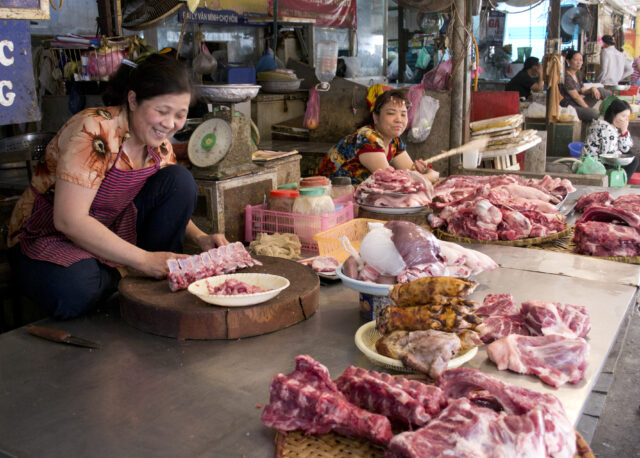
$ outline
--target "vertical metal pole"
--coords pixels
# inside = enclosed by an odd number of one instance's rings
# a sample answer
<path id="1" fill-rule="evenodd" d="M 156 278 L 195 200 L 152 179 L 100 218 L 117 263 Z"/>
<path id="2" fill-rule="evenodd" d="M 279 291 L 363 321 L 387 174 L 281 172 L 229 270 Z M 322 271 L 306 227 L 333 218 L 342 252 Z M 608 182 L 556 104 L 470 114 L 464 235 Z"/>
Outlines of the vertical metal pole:
<path id="1" fill-rule="evenodd" d="M 453 16 L 452 21 L 452 73 L 451 77 L 452 83 L 451 99 L 450 122 L 450 147 L 453 148 L 460 146 L 463 140 L 464 112 L 464 74 L 466 70 L 464 62 L 466 52 L 464 48 L 464 36 L 465 0 L 454 0 L 452 7 Z M 450 171 L 457 164 L 450 159 L 449 163 Z"/>
<path id="2" fill-rule="evenodd" d="M 273 46 L 274 58 L 275 58 L 277 51 L 277 36 L 278 30 L 277 32 L 278 22 L 278 0 L 273 0 L 273 18 L 274 16 L 273 25 Z"/>
<path id="3" fill-rule="evenodd" d="M 473 79 L 470 72 L 472 55 L 471 36 L 473 32 L 473 21 L 472 10 L 473 0 L 465 0 L 465 27 L 470 33 L 465 35 L 464 40 L 465 59 L 464 64 L 464 103 L 463 107 L 464 119 L 464 125 L 462 138 L 462 142 L 465 143 L 469 140 L 470 132 L 469 126 L 470 120 L 471 88 Z M 460 163 L 460 156 L 456 156 L 456 157 Z"/>
<path id="4" fill-rule="evenodd" d="M 397 80 L 399 84 L 405 82 L 405 78 L 406 56 L 408 48 L 408 44 L 407 41 L 408 37 L 405 32 L 404 23 L 404 8 L 400 6 L 398 8 L 398 78 Z"/>
<path id="5" fill-rule="evenodd" d="M 383 7 L 384 11 L 383 20 L 383 39 L 382 62 L 382 75 L 386 77 L 387 75 L 388 50 L 388 16 L 389 0 L 383 0 Z"/>
<path id="6" fill-rule="evenodd" d="M 560 38 L 560 32 L 561 0 L 550 0 L 549 5 L 547 32 L 547 40 L 551 40 Z M 545 119 L 546 125 L 546 129 L 548 134 L 547 141 L 547 156 L 553 147 L 553 137 L 552 139 L 553 131 L 549 127 L 551 121 L 550 118 L 550 114 L 548 109 L 550 102 L 550 92 L 548 89 L 547 94 L 547 107 Z M 549 133 L 552 133 L 551 138 L 549 137 Z"/>

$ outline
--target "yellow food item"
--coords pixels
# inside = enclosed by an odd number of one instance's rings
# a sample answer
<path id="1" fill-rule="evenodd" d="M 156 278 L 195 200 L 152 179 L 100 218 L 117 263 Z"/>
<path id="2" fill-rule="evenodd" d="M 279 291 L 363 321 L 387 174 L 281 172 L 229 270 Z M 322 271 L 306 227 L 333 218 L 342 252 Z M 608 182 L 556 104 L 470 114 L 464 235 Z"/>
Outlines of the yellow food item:
<path id="1" fill-rule="evenodd" d="M 407 283 L 394 285 L 390 294 L 391 299 L 400 307 L 405 307 L 423 304 L 443 304 L 450 303 L 452 298 L 466 296 L 472 292 L 478 284 L 477 282 L 451 277 L 423 277 Z"/>
<path id="2" fill-rule="evenodd" d="M 257 81 L 293 81 L 297 80 L 297 76 L 282 72 L 268 71 L 264 72 L 257 72 Z"/>

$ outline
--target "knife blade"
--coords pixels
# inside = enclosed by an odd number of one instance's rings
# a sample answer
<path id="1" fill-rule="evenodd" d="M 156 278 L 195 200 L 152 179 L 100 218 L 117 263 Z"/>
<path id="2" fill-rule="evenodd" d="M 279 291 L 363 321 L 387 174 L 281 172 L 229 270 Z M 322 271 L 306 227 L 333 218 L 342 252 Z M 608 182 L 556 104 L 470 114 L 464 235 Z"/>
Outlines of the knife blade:
<path id="1" fill-rule="evenodd" d="M 67 332 L 67 331 L 56 329 L 40 326 L 30 325 L 27 330 L 30 334 L 42 338 L 55 342 L 64 343 L 79 346 L 97 349 L 100 348 L 99 344 L 89 340 L 74 336 Z"/>

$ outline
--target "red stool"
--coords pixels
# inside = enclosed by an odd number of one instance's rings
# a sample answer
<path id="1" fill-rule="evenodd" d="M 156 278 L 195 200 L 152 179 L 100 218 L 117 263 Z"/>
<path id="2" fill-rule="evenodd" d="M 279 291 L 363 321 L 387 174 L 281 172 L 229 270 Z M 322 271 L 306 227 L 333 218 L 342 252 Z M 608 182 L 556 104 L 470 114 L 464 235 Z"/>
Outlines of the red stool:
<path id="1" fill-rule="evenodd" d="M 628 181 L 629 184 L 635 184 L 640 185 L 640 173 L 634 173 Z"/>

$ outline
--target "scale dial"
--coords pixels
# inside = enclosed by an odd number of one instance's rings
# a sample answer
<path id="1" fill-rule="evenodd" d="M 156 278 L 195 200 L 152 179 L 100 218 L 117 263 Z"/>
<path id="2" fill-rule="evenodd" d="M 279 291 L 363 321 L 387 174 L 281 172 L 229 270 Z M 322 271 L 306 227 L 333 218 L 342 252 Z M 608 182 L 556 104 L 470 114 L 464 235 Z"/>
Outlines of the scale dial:
<path id="1" fill-rule="evenodd" d="M 188 156 L 192 164 L 198 167 L 209 167 L 215 165 L 223 159 L 231 148 L 232 134 L 232 130 L 230 124 L 224 120 L 219 118 L 213 118 L 204 122 L 194 130 L 189 140 L 188 147 Z"/>

